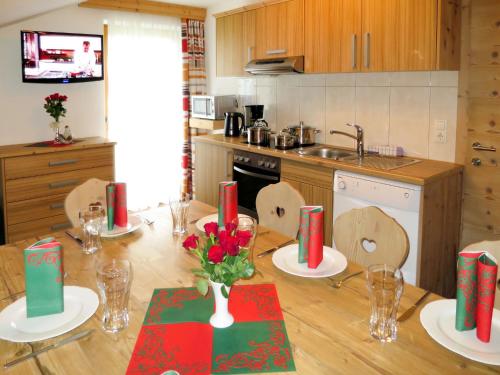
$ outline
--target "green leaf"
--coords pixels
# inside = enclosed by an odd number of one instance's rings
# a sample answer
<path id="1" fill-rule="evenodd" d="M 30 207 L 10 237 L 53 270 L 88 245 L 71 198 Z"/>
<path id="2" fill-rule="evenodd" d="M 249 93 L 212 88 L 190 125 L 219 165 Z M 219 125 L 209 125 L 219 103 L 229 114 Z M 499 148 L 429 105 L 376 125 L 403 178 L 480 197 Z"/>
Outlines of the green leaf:
<path id="1" fill-rule="evenodd" d="M 248 265 L 243 271 L 244 276 L 242 277 L 248 278 L 252 276 L 254 274 L 255 268 L 253 264 L 248 264 Z"/>
<path id="2" fill-rule="evenodd" d="M 224 283 L 221 287 L 221 292 L 223 296 L 227 299 L 229 297 L 225 286 Z"/>
<path id="3" fill-rule="evenodd" d="M 198 279 L 196 283 L 196 287 L 200 294 L 204 296 L 208 293 L 208 281 L 205 279 Z"/>

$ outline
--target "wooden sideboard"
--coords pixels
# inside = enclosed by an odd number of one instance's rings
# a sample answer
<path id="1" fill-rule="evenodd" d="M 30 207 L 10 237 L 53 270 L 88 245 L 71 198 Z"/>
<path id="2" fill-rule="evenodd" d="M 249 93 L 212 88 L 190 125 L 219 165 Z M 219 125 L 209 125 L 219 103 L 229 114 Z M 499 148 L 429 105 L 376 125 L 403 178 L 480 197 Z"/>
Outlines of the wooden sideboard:
<path id="1" fill-rule="evenodd" d="M 114 143 L 101 138 L 86 138 L 70 146 L 56 147 L 30 147 L 26 145 L 12 145 L 0 147 L 0 201 L 3 220 L 4 241 L 8 243 L 40 235 L 67 228 L 72 226 L 64 211 L 64 203 L 66 196 L 73 188 L 91 178 L 98 178 L 104 180 L 114 180 Z"/>

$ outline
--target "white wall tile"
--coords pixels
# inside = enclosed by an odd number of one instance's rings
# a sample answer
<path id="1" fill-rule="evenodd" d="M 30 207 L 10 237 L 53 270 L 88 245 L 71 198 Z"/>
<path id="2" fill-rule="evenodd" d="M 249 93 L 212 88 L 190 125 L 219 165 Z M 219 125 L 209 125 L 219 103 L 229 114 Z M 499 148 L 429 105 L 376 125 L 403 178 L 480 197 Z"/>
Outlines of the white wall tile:
<path id="1" fill-rule="evenodd" d="M 326 78 L 326 83 L 325 81 L 326 86 L 332 86 L 351 87 L 355 86 L 355 77 L 356 77 L 354 73 L 337 73 L 335 74 L 327 74 L 325 78 Z"/>
<path id="2" fill-rule="evenodd" d="M 449 87 L 434 87 L 431 89 L 430 108 L 430 127 L 429 150 L 429 158 L 439 160 L 452 162 L 455 161 L 456 134 L 457 114 L 457 105 L 458 89 Z M 443 144 L 441 143 L 435 143 L 432 136 L 433 126 L 436 120 L 447 120 L 447 142 Z"/>
<path id="3" fill-rule="evenodd" d="M 404 87 L 413 86 L 430 86 L 430 72 L 426 71 L 427 72 L 395 72 L 391 73 L 391 87 L 398 86 L 406 86 Z"/>
<path id="4" fill-rule="evenodd" d="M 256 83 L 258 87 L 267 86 L 275 86 L 276 84 L 276 77 L 274 76 L 266 76 L 262 75 L 264 76 L 257 76 L 256 79 Z"/>
<path id="5" fill-rule="evenodd" d="M 326 87 L 326 127 L 325 132 L 326 143 L 332 145 L 344 147 L 355 148 L 355 141 L 348 137 L 336 134 L 332 135 L 328 134 L 330 130 L 338 130 L 354 134 L 353 129 L 346 126 L 345 123 L 354 123 L 356 115 L 355 112 L 356 108 L 355 103 L 355 99 L 356 91 L 354 87 Z"/>
<path id="6" fill-rule="evenodd" d="M 209 94 L 218 95 L 236 95 L 238 88 L 238 78 L 228 77 L 217 77 L 212 87 L 212 92 Z"/>
<path id="7" fill-rule="evenodd" d="M 364 128 L 365 134 L 365 145 L 376 144 L 387 144 L 389 140 L 389 115 L 390 87 L 356 87 L 356 123 Z"/>
<path id="8" fill-rule="evenodd" d="M 268 123 L 272 130 L 276 130 L 276 119 L 277 115 L 276 104 L 276 86 L 257 86 L 257 103 L 255 104 L 260 104 L 264 105 L 264 118 Z"/>
<path id="9" fill-rule="evenodd" d="M 384 73 L 360 73 L 356 74 L 355 78 L 356 82 L 356 86 L 376 87 L 379 86 L 390 86 L 391 73 L 382 72 Z"/>
<path id="10" fill-rule="evenodd" d="M 300 120 L 304 122 L 305 125 L 314 127 L 322 131 L 316 135 L 316 142 L 321 143 L 325 143 L 325 86 L 321 87 L 300 87 Z"/>
<path id="11" fill-rule="evenodd" d="M 278 131 L 290 125 L 295 125 L 299 123 L 300 113 L 300 89 L 298 86 L 298 77 L 294 75 L 284 75 L 277 78 L 277 129 Z"/>
<path id="12" fill-rule="evenodd" d="M 432 72 L 431 73 L 431 85 L 433 86 L 446 87 L 458 87 L 458 71 L 434 71 Z"/>
<path id="13" fill-rule="evenodd" d="M 428 158 L 429 150 L 428 140 L 429 134 L 429 114 L 430 88 L 422 87 L 391 87 L 390 112 L 390 131 L 389 144 L 403 147 L 406 155 Z"/>
<path id="14" fill-rule="evenodd" d="M 256 94 L 256 79 L 254 78 L 240 78 L 238 81 L 238 95 L 244 95 L 255 96 Z"/>
<path id="15" fill-rule="evenodd" d="M 299 82 L 300 86 L 309 87 L 307 86 L 318 87 L 323 87 L 325 86 L 325 82 L 326 76 L 323 74 L 302 74 L 298 76 L 299 78 Z"/>

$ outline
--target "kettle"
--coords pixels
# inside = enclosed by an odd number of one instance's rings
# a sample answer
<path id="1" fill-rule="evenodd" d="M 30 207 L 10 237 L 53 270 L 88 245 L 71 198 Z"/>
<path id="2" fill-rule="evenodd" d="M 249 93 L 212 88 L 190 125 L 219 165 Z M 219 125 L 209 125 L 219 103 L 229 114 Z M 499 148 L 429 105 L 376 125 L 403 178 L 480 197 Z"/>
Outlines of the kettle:
<path id="1" fill-rule="evenodd" d="M 238 137 L 240 134 L 240 128 L 244 128 L 244 117 L 242 113 L 236 112 L 225 112 L 224 132 L 225 136 L 230 137 Z"/>

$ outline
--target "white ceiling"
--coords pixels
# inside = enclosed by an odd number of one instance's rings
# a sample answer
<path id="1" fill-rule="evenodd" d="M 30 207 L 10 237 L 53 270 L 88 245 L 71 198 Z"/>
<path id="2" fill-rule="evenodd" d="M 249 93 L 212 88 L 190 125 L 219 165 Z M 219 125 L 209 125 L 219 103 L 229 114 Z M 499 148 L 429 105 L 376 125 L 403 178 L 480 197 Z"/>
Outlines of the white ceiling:
<path id="1" fill-rule="evenodd" d="M 61 7 L 73 4 L 77 4 L 80 0 L 0 0 L 0 27 L 34 16 L 54 10 Z M 202 7 L 208 7 L 220 2 L 222 0 L 158 0 L 156 1 L 167 2 L 186 5 Z"/>

